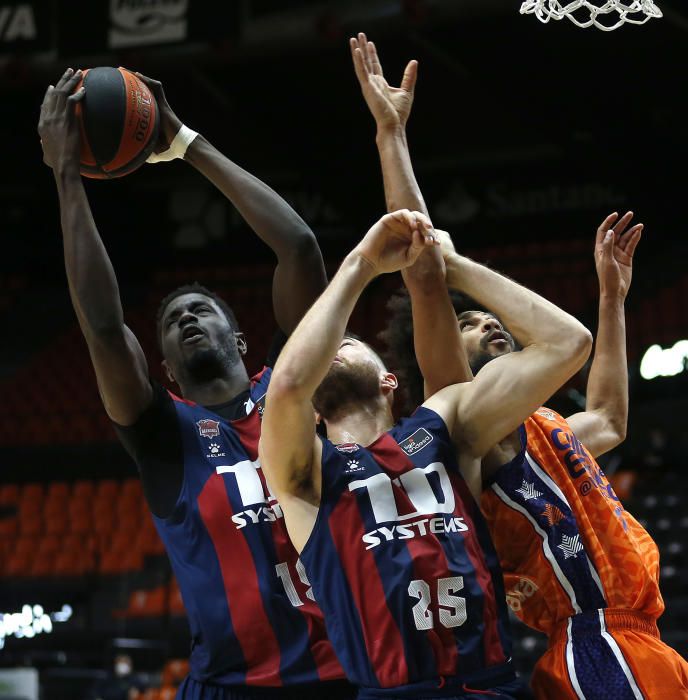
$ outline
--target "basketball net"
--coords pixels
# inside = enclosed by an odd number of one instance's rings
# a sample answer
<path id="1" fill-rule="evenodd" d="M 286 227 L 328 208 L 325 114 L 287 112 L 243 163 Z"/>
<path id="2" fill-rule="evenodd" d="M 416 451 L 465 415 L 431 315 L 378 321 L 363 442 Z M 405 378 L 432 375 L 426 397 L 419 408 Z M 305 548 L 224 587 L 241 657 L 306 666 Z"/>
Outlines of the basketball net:
<path id="1" fill-rule="evenodd" d="M 576 25 L 583 28 L 594 26 L 605 31 L 612 31 L 625 23 L 638 24 L 645 24 L 651 17 L 662 18 L 662 13 L 653 0 L 567 0 L 526 0 L 521 3 L 520 14 L 533 14 L 541 21 L 545 23 L 552 19 L 558 20 L 567 17 Z"/>

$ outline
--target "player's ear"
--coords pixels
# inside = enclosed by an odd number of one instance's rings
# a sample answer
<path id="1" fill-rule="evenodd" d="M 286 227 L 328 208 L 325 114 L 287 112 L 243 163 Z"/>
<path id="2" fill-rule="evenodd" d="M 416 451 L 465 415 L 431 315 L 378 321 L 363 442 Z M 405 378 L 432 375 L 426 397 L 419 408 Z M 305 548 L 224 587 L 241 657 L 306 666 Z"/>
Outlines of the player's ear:
<path id="1" fill-rule="evenodd" d="M 161 364 L 163 371 L 171 383 L 176 383 L 176 380 L 170 367 L 167 361 L 163 360 Z"/>
<path id="2" fill-rule="evenodd" d="M 247 351 L 247 343 L 242 332 L 235 332 L 234 335 L 236 340 L 237 348 L 241 356 L 246 355 Z"/>
<path id="3" fill-rule="evenodd" d="M 381 375 L 380 381 L 382 390 L 385 393 L 396 390 L 398 387 L 398 381 L 396 377 L 393 373 L 386 372 Z"/>

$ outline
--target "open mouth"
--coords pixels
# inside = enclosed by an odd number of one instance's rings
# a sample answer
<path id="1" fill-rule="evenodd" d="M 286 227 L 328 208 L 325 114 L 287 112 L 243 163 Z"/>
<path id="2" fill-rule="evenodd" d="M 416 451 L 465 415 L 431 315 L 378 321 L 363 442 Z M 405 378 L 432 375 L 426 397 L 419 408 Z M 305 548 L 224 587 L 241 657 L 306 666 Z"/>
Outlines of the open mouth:
<path id="1" fill-rule="evenodd" d="M 507 335 L 500 331 L 496 331 L 489 336 L 488 343 L 495 342 L 508 342 Z"/>
<path id="2" fill-rule="evenodd" d="M 186 344 L 190 344 L 196 342 L 205 337 L 205 335 L 198 326 L 193 325 L 189 325 L 184 328 L 182 332 L 182 342 Z"/>

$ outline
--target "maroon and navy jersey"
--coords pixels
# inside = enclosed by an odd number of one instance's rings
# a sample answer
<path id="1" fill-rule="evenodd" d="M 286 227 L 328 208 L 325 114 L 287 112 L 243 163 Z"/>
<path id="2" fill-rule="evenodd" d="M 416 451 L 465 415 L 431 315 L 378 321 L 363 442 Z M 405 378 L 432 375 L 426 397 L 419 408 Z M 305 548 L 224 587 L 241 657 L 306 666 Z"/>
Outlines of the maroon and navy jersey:
<path id="1" fill-rule="evenodd" d="M 153 519 L 166 547 L 188 615 L 192 639 L 190 675 L 197 680 L 221 684 L 281 687 L 344 678 L 343 671 L 327 638 L 323 618 L 297 554 L 287 536 L 282 511 L 268 489 L 257 456 L 262 411 L 271 369 L 266 369 L 252 380 L 245 418 L 229 421 L 201 406 L 172 395 L 182 440 L 184 460 L 183 487 L 170 517 Z"/>
<path id="2" fill-rule="evenodd" d="M 458 470 L 454 448 L 444 421 L 434 411 L 423 407 L 365 448 L 356 444 L 336 445 L 323 440 L 321 504 L 315 526 L 301 556 L 316 597 L 325 614 L 328 633 L 349 679 L 358 685 L 374 688 L 391 688 L 444 677 L 468 675 L 505 664 L 511 656 L 507 609 L 499 564 L 480 511 Z"/>

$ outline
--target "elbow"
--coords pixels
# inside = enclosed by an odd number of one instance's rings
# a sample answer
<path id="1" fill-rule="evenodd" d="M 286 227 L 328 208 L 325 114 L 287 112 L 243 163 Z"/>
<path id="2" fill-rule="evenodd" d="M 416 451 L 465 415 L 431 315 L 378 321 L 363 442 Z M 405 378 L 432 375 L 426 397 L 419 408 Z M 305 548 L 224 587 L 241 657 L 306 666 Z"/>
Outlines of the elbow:
<path id="1" fill-rule="evenodd" d="M 271 377 L 269 387 L 266 398 L 266 406 L 269 404 L 278 404 L 287 405 L 302 401 L 305 395 L 309 393 L 307 387 L 305 380 L 296 373 L 287 368 L 276 368 Z M 311 399 L 310 394 L 306 398 Z"/>
<path id="2" fill-rule="evenodd" d="M 302 259 L 305 258 L 307 259 L 316 257 L 321 259 L 321 252 L 315 235 L 311 229 L 304 223 L 294 232 L 293 240 L 291 240 L 289 248 L 289 253 Z"/>
<path id="3" fill-rule="evenodd" d="M 95 342 L 111 346 L 119 342 L 125 342 L 125 327 L 122 317 L 116 317 L 111 318 L 103 317 L 89 318 L 86 316 L 80 316 L 79 319 L 84 336 L 89 343 Z"/>
<path id="4" fill-rule="evenodd" d="M 612 449 L 623 443 L 627 436 L 627 421 L 624 416 L 623 418 L 614 416 L 609 422 L 609 432 L 613 439 L 613 444 L 607 449 Z"/>
<path id="5" fill-rule="evenodd" d="M 577 322 L 577 327 L 568 339 L 568 349 L 570 353 L 572 365 L 575 365 L 575 371 L 580 370 L 584 365 L 588 359 L 592 350 L 593 344 L 593 337 L 590 331 L 581 324 Z"/>

